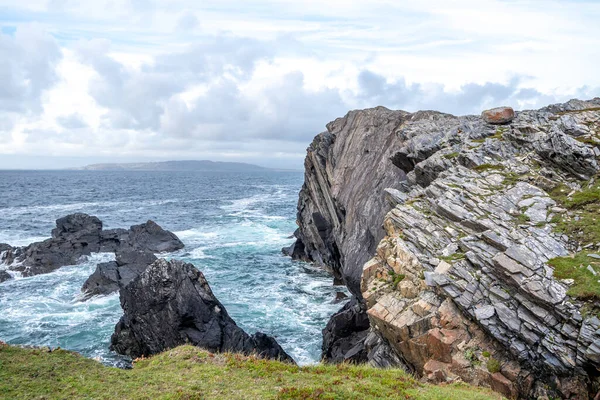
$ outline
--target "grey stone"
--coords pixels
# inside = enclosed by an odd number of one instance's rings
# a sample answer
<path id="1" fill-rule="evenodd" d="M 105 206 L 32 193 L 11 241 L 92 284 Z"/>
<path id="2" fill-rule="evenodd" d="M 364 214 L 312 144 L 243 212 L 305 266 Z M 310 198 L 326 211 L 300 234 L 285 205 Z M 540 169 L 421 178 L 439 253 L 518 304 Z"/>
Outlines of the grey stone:
<path id="1" fill-rule="evenodd" d="M 486 305 L 481 307 L 475 308 L 475 314 L 477 319 L 480 320 L 488 319 L 492 317 L 495 313 L 495 309 L 494 306 L 490 305 Z"/>

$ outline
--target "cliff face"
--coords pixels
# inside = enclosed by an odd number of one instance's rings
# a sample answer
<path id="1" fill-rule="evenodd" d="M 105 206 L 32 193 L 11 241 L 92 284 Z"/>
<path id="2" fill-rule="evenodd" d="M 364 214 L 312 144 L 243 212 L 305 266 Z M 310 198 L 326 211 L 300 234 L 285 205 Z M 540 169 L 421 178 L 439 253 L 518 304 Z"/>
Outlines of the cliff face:
<path id="1" fill-rule="evenodd" d="M 388 145 L 381 155 L 380 164 L 363 178 L 370 191 L 365 192 L 361 181 L 352 180 L 349 185 L 362 190 L 345 194 L 357 204 L 374 200 L 377 215 L 387 214 L 369 227 L 357 225 L 374 233 L 383 222 L 385 234 L 373 250 L 370 242 L 359 244 L 359 236 L 333 234 L 340 253 L 338 269 L 353 283 L 355 262 L 362 263 L 360 296 L 363 300 L 357 315 L 366 309 L 371 329 L 346 335 L 352 329 L 335 330 L 339 323 L 330 323 L 325 331 L 325 354 L 338 344 L 352 336 L 354 349 L 348 355 L 348 345 L 341 351 L 355 360 L 368 359 L 382 365 L 381 357 L 401 364 L 427 380 L 439 382 L 457 379 L 494 388 L 509 397 L 593 398 L 597 391 L 600 362 L 599 276 L 600 222 L 600 189 L 597 179 L 600 150 L 600 98 L 585 102 L 575 100 L 535 111 L 519 112 L 499 126 L 477 116 L 458 117 L 432 112 L 390 112 L 400 123 L 388 130 L 375 130 L 389 137 Z M 319 238 L 306 233 L 314 229 L 302 210 L 316 206 L 317 193 L 329 191 L 332 205 L 340 205 L 336 195 L 345 182 L 338 179 L 336 191 L 315 185 L 304 187 L 299 204 L 299 236 L 305 249 L 320 253 Z M 341 148 L 357 157 L 355 141 L 346 142 Z M 331 156 L 325 153 L 319 166 L 326 171 Z M 312 146 L 307 157 L 307 166 L 317 169 L 313 163 Z M 335 147 L 338 137 L 329 132 L 330 142 L 327 148 Z M 345 226 L 356 217 L 346 209 Z M 346 156 L 337 152 L 337 163 Z M 322 261 L 314 253 L 309 259 Z M 362 337 L 362 347 L 354 343 Z M 362 357 L 353 357 L 360 349 Z M 342 312 L 331 320 L 342 318 Z"/>
<path id="2" fill-rule="evenodd" d="M 402 170 L 390 167 L 390 159 L 401 146 L 395 135 L 395 131 L 409 114 L 402 111 L 391 111 L 382 107 L 350 112 L 344 117 L 327 124 L 327 131 L 316 136 L 309 148 L 305 163 L 305 182 L 300 193 L 297 220 L 299 228 L 296 233 L 297 241 L 292 250 L 293 257 L 314 262 L 331 271 L 336 278 L 343 280 L 353 294 L 360 297 L 360 279 L 363 265 L 372 255 L 384 234 L 381 223 L 386 211 L 383 189 L 387 187 L 398 187 L 405 178 Z"/>

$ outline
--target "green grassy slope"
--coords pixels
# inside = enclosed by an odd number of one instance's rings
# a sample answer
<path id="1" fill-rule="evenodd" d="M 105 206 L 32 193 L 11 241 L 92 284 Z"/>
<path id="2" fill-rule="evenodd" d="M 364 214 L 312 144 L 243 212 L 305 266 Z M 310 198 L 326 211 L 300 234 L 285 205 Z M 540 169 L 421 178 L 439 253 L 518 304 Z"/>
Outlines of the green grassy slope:
<path id="1" fill-rule="evenodd" d="M 501 399 L 499 395 L 487 390 L 457 384 L 440 386 L 424 385 L 399 370 L 384 370 L 363 366 L 339 365 L 321 365 L 306 367 L 298 367 L 278 362 L 231 354 L 213 354 L 191 346 L 182 346 L 150 358 L 136 361 L 132 370 L 122 370 L 108 367 L 74 353 L 62 350 L 28 349 L 5 345 L 0 342 L 0 398 L 5 399 L 225 399 L 452 399 L 460 400 L 481 399 Z"/>

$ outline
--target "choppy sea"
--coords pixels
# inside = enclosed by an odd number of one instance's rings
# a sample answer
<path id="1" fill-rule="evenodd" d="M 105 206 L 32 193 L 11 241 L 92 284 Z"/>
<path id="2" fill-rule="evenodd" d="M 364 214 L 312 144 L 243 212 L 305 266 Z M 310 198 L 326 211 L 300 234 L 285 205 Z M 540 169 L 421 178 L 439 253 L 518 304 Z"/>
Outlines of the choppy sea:
<path id="1" fill-rule="evenodd" d="M 281 248 L 294 242 L 290 237 L 294 230 L 297 196 L 303 180 L 303 173 L 276 171 L 239 173 L 229 172 L 146 172 L 54 171 L 0 171 L 0 242 L 20 246 L 48 238 L 57 218 L 78 211 L 98 216 L 107 228 L 124 228 L 152 219 L 164 228 L 173 231 L 185 243 L 185 249 L 166 256 L 191 262 L 205 274 L 216 296 L 225 306 L 236 323 L 250 333 L 261 331 L 274 336 L 286 351 L 300 364 L 314 363 L 320 359 L 321 331 L 328 319 L 341 305 L 334 303 L 335 293 L 342 289 L 333 286 L 329 275 L 309 264 L 293 261 L 281 254 Z M 77 301 L 81 286 L 99 262 L 114 259 L 113 254 L 98 254 L 90 257 L 79 265 L 66 267 L 49 274 L 11 280 L 0 284 L 0 340 L 13 344 L 48 346 L 70 349 L 112 365 L 121 365 L 122 358 L 109 351 L 109 339 L 122 312 L 117 294 L 94 298 L 86 302 Z"/>

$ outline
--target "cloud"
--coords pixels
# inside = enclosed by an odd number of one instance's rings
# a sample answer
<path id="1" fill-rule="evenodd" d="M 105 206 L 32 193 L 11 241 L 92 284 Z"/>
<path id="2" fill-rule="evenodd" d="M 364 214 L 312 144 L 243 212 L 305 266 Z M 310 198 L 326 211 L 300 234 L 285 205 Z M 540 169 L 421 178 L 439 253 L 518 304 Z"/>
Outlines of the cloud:
<path id="1" fill-rule="evenodd" d="M 16 29 L 14 36 L 0 34 L 0 83 L 0 113 L 39 114 L 42 110 L 41 98 L 43 93 L 59 80 L 55 71 L 57 65 L 61 58 L 61 52 L 55 40 L 38 25 L 31 24 L 20 26 Z"/>
<path id="2" fill-rule="evenodd" d="M 558 1 L 547 1 L 542 11 L 532 1 L 471 0 L 427 2 L 375 0 L 371 2 L 317 1 L 258 0 L 244 3 L 231 0 L 174 0 L 170 3 L 153 0 L 100 0 L 92 2 L 69 0 L 35 0 L 18 3 L 0 0 L 4 13 L 1 31 L 13 33 L 0 36 L 0 133 L 2 154 L 107 157 L 123 159 L 205 158 L 250 161 L 300 167 L 306 146 L 325 124 L 352 109 L 380 106 L 410 111 L 433 109 L 456 114 L 477 114 L 484 108 L 507 104 L 519 109 L 535 108 L 574 97 L 591 98 L 600 95 L 600 78 L 594 66 L 600 62 L 600 3 L 584 2 L 570 8 Z M 496 23 L 510 18 L 511 24 Z"/>
<path id="3" fill-rule="evenodd" d="M 57 123 L 66 129 L 79 129 L 88 127 L 88 125 L 80 114 L 75 113 L 65 116 L 61 116 L 57 118 Z"/>
<path id="4" fill-rule="evenodd" d="M 200 27 L 200 22 L 193 12 L 188 11 L 183 14 L 179 18 L 177 22 L 177 31 L 184 33 L 188 33 Z"/>

